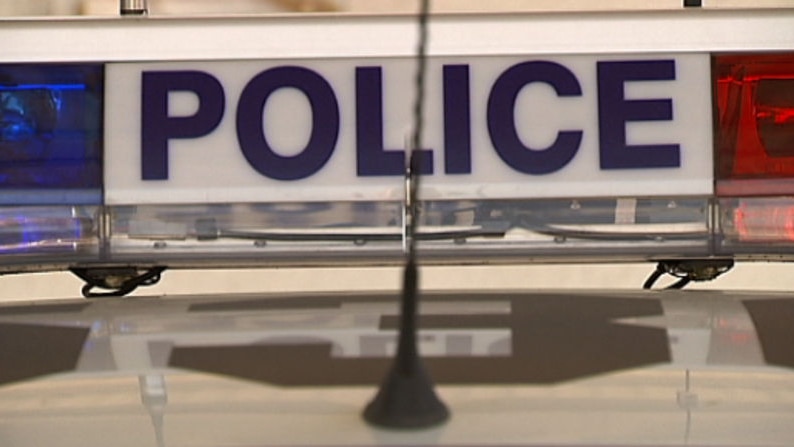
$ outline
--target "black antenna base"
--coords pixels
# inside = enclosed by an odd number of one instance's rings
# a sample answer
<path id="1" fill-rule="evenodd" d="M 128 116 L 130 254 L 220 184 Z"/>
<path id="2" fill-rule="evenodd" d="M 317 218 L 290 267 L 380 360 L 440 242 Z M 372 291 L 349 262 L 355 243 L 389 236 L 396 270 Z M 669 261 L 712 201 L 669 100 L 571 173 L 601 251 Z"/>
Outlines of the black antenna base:
<path id="1" fill-rule="evenodd" d="M 449 417 L 449 412 L 446 406 L 436 395 L 432 381 L 417 358 L 410 370 L 406 371 L 399 367 L 399 359 L 386 377 L 374 399 L 368 404 L 363 413 L 364 419 L 372 425 L 395 429 L 414 429 L 429 428 L 445 422 Z"/>
<path id="2" fill-rule="evenodd" d="M 410 250 L 403 276 L 403 294 L 401 302 L 401 317 L 396 356 L 376 395 L 363 412 L 364 419 L 371 424 L 385 428 L 404 429 L 417 429 L 428 428 L 442 423 L 449 418 L 449 412 L 446 406 L 436 395 L 433 382 L 426 370 L 418 352 L 417 331 L 418 279 L 419 272 L 414 257 L 414 251 Z"/>

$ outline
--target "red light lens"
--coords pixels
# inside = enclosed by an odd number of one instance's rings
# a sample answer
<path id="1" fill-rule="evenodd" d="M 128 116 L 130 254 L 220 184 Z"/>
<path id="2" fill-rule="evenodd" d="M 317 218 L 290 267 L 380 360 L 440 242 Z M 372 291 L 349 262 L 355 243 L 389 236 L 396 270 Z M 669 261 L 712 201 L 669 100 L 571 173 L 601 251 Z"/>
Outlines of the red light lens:
<path id="1" fill-rule="evenodd" d="M 751 55 L 724 55 L 715 57 L 716 90 L 717 104 L 716 165 L 717 193 L 722 196 L 751 195 L 778 195 L 794 193 L 794 53 L 781 54 Z"/>
<path id="2" fill-rule="evenodd" d="M 746 201 L 739 204 L 733 211 L 733 220 L 737 239 L 742 242 L 794 242 L 794 202 L 786 199 L 773 199 L 769 201 L 765 200 L 761 202 Z"/>

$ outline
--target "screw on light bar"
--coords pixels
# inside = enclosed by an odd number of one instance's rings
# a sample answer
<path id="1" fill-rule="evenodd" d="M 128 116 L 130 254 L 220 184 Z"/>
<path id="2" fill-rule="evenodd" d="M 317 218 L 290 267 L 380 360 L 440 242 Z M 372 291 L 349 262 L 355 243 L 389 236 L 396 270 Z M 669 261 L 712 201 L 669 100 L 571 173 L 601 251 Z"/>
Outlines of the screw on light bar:
<path id="1" fill-rule="evenodd" d="M 716 83 L 717 127 L 717 195 L 722 196 L 780 195 L 794 193 L 794 53 L 781 54 L 719 55 L 714 60 Z"/>

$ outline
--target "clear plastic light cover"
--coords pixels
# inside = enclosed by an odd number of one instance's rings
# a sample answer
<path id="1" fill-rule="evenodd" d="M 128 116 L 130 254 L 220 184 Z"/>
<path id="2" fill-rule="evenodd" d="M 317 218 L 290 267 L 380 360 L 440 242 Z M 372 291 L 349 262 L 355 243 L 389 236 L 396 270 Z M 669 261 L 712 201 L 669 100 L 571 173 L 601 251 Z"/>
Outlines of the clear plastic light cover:
<path id="1" fill-rule="evenodd" d="M 32 206 L 20 207 L 8 206 L 0 207 L 0 267 L 4 264 L 42 263 L 56 263 L 66 261 L 92 261 L 98 259 L 98 236 L 95 221 L 98 211 L 98 206 Z"/>
<path id="2" fill-rule="evenodd" d="M 87 256 L 96 260 L 98 241 L 95 221 L 102 198 L 102 106 L 103 67 L 98 64 L 0 64 L 0 255 L 0 264 L 39 263 L 55 262 L 59 259 L 81 259 Z"/>
<path id="3" fill-rule="evenodd" d="M 721 235 L 720 250 L 722 254 L 742 256 L 781 256 L 790 255 L 794 250 L 794 197 L 757 197 L 755 198 L 731 198 L 719 200 Z"/>
<path id="4" fill-rule="evenodd" d="M 579 261 L 594 259 L 634 260 L 676 256 L 705 256 L 709 246 L 709 223 L 710 207 L 708 198 L 625 198 L 621 199 L 553 200 L 440 201 L 423 202 L 421 209 L 421 224 L 418 237 L 423 260 L 440 262 L 463 262 L 561 260 L 574 258 Z M 212 264 L 232 259 L 241 264 L 282 263 L 309 265 L 332 261 L 339 263 L 395 262 L 401 259 L 403 210 L 400 202 L 333 202 L 329 203 L 281 203 L 275 204 L 110 206 L 110 256 L 117 261 L 146 260 L 174 265 Z"/>

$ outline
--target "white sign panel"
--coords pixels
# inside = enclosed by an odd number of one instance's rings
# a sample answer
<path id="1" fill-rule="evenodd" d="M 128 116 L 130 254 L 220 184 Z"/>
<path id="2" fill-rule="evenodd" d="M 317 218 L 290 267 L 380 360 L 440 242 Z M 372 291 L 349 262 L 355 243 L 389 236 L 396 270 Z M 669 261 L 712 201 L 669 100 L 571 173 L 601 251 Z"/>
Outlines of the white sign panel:
<path id="1" fill-rule="evenodd" d="M 106 65 L 105 166 L 106 203 L 111 204 L 252 202 L 401 199 L 406 143 L 411 132 L 415 61 L 408 58 L 356 59 L 124 63 Z M 527 198 L 676 195 L 707 195 L 712 193 L 712 157 L 710 68 L 708 54 L 657 55 L 648 56 L 480 57 L 432 58 L 428 65 L 425 106 L 423 199 Z"/>

